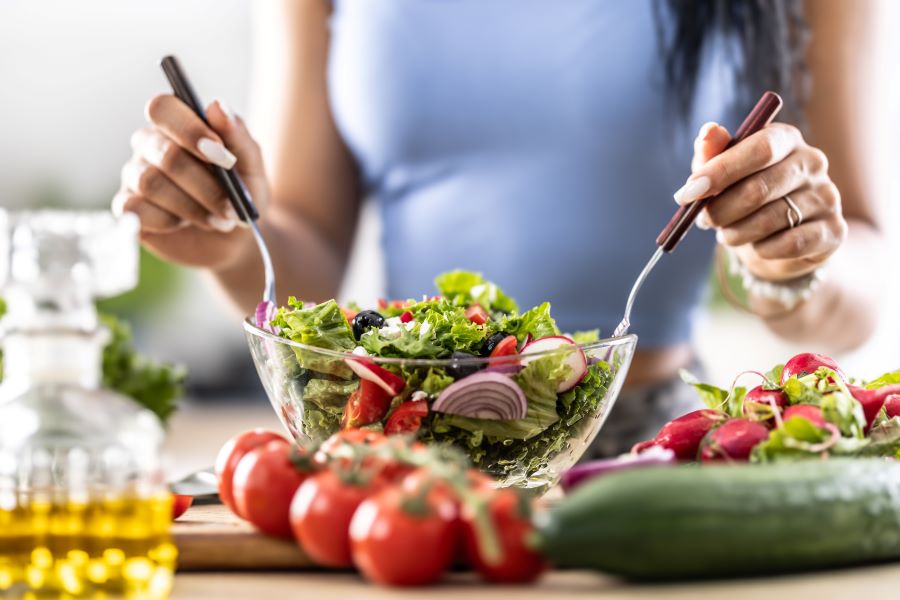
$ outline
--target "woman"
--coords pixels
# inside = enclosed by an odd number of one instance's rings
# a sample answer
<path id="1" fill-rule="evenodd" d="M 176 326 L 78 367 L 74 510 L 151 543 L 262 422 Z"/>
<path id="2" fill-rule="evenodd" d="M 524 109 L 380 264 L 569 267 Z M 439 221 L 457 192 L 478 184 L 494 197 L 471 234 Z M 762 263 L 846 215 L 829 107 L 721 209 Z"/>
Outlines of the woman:
<path id="1" fill-rule="evenodd" d="M 260 114 L 256 131 L 267 161 L 242 119 L 217 100 L 208 107 L 209 129 L 172 95 L 154 96 L 147 105 L 148 127 L 136 132 L 113 207 L 140 215 L 144 245 L 166 259 L 208 270 L 246 313 L 257 302 L 262 273 L 250 233 L 241 227 L 206 165 L 236 166 L 262 211 L 261 226 L 273 251 L 280 291 L 316 301 L 334 296 L 342 279 L 362 198 L 369 193 L 378 203 L 383 220 L 389 295 L 404 298 L 428 292 L 434 274 L 453 267 L 482 271 L 527 306 L 549 298 L 563 330 L 599 327 L 609 333 L 619 320 L 630 285 L 652 250 L 655 236 L 676 208 L 666 197 L 685 203 L 716 195 L 694 231 L 648 280 L 631 319 L 642 341 L 629 376 L 628 387 L 601 438 L 599 453 L 617 452 L 654 433 L 665 420 L 691 407 L 685 388 L 675 383 L 678 369 L 692 363 L 688 334 L 717 242 L 746 285 L 751 309 L 769 329 L 821 351 L 837 351 L 859 345 L 874 328 L 879 277 L 870 259 L 883 251 L 869 175 L 859 90 L 870 89 L 865 58 L 871 19 L 866 3 L 777 1 L 575 0 L 564 2 L 396 0 L 282 0 L 262 8 L 258 61 Z M 716 122 L 737 123 L 766 88 L 778 90 L 788 101 L 785 116 L 804 128 L 776 122 L 728 151 L 729 132 Z M 689 162 L 689 132 L 698 130 Z M 830 276 L 817 286 L 826 265 Z"/>

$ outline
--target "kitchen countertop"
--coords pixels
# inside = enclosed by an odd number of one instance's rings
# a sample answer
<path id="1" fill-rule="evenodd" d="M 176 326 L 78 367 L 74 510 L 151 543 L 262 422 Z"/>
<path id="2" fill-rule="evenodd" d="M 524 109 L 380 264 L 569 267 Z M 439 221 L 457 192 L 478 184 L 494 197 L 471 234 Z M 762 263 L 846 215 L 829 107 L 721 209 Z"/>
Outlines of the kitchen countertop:
<path id="1" fill-rule="evenodd" d="M 650 598 L 718 599 L 738 600 L 764 598 L 815 598 L 819 600 L 854 598 L 862 593 L 871 598 L 895 598 L 900 596 L 900 564 L 894 564 L 778 577 L 660 585 L 637 585 L 590 572 L 573 571 L 548 573 L 536 584 L 517 587 L 483 585 L 473 574 L 456 573 L 449 576 L 443 585 L 413 590 L 390 590 L 373 585 L 350 573 L 299 572 L 247 573 L 189 573 L 176 575 L 172 600 L 222 599 L 237 600 L 279 599 L 360 600 L 394 598 L 454 598 L 464 595 L 467 600 L 507 599 L 514 594 L 517 600 L 571 598 L 635 599 Z M 281 430 L 274 412 L 268 406 L 256 400 L 252 405 L 230 402 L 220 406 L 187 404 L 173 417 L 166 446 L 168 473 L 173 479 L 213 463 L 219 447 L 233 434 L 256 426 Z"/>

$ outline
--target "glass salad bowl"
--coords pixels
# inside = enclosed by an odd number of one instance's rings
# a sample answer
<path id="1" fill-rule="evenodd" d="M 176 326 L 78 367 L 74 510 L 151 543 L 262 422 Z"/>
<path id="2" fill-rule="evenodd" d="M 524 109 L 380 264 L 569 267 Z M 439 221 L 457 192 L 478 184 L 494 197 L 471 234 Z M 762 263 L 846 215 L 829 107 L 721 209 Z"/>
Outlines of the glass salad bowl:
<path id="1" fill-rule="evenodd" d="M 404 404 L 412 406 L 411 401 L 426 400 L 427 414 L 413 413 L 404 423 L 415 422 L 415 436 L 425 443 L 454 445 L 468 454 L 474 466 L 498 479 L 502 485 L 543 489 L 557 482 L 562 472 L 575 464 L 598 434 L 621 389 L 636 347 L 637 336 L 631 335 L 499 357 L 480 357 L 435 359 L 378 357 L 325 349 L 289 340 L 257 327 L 251 318 L 243 324 L 255 366 L 269 399 L 284 426 L 301 446 L 321 442 L 346 424 L 348 403 L 359 401 L 361 380 L 376 381 L 388 390 L 394 379 L 404 385 L 400 394 L 393 394 L 385 427 L 390 433 L 391 417 Z M 585 372 L 562 391 L 542 385 L 541 361 L 550 366 L 563 360 L 580 361 Z M 438 411 L 464 378 L 479 385 L 468 385 L 470 394 L 452 394 L 476 405 L 469 417 Z M 531 376 L 530 385 L 510 386 L 505 380 Z M 521 390 L 512 394 L 506 393 L 508 387 Z M 499 403 L 501 408 L 493 411 L 490 405 Z M 488 407 L 477 405 L 485 397 Z M 371 374 L 382 373 L 381 380 Z"/>

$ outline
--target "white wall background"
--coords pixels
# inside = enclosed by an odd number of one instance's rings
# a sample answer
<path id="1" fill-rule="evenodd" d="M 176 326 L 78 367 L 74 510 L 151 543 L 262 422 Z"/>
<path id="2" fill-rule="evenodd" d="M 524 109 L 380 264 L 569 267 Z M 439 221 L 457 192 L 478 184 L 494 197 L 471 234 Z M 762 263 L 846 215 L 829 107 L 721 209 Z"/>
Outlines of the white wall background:
<path id="1" fill-rule="evenodd" d="M 240 113 L 247 114 L 250 102 L 251 12 L 249 0 L 0 0 L 0 206 L 24 206 L 49 185 L 56 185 L 81 205 L 106 203 L 117 187 L 119 168 L 129 155 L 129 133 L 143 123 L 143 104 L 152 94 L 167 89 L 156 62 L 166 53 L 180 56 L 200 94 L 207 100 L 222 96 Z M 218 302 L 196 274 L 189 274 L 182 296 L 159 310 L 162 315 L 142 341 L 154 352 L 187 363 L 196 374 L 213 373 L 223 353 L 245 351 L 235 315 L 225 310 L 209 310 L 210 303 Z M 713 380 L 725 384 L 733 373 L 749 368 L 764 368 L 794 351 L 765 333 L 751 320 L 729 312 L 711 314 L 700 326 L 696 337 L 700 353 L 709 364 Z M 884 47 L 881 52 L 884 89 L 874 91 L 882 102 L 882 140 L 869 157 L 881 162 L 894 179 L 885 179 L 883 187 L 890 223 L 898 223 L 900 190 L 896 178 L 900 157 L 896 68 L 900 44 L 888 34 L 900 24 L 900 2 L 881 0 Z M 367 209 L 361 224 L 361 234 L 344 294 L 366 303 L 377 297 L 383 281 L 377 244 L 379 228 L 373 212 Z M 892 315 L 897 312 L 896 289 L 887 299 L 889 316 L 879 336 L 865 349 L 847 358 L 847 370 L 865 375 L 900 366 L 900 327 Z M 896 247 L 890 256 L 872 258 L 884 264 L 885 276 L 895 280 L 900 269 Z"/>

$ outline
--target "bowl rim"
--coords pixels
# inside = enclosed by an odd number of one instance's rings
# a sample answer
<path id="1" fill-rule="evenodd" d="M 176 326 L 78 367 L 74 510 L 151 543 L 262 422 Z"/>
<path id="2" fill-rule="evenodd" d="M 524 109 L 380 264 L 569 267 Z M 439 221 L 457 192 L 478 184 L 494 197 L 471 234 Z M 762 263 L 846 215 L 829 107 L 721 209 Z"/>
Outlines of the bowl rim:
<path id="1" fill-rule="evenodd" d="M 552 349 L 539 352 L 535 352 L 524 355 L 520 353 L 498 357 L 446 358 L 403 358 L 395 357 L 363 356 L 349 352 L 332 350 L 296 342 L 266 331 L 255 325 L 251 316 L 243 321 L 243 328 L 248 334 L 268 340 L 335 358 L 346 359 L 365 360 L 383 364 L 418 366 L 445 367 L 449 365 L 478 365 L 503 364 L 525 357 L 531 359 L 557 353 L 559 349 Z M 622 346 L 629 346 L 636 347 L 638 336 L 632 332 L 623 336 L 606 338 L 591 342 L 575 344 L 584 352 L 600 349 L 610 349 Z"/>

